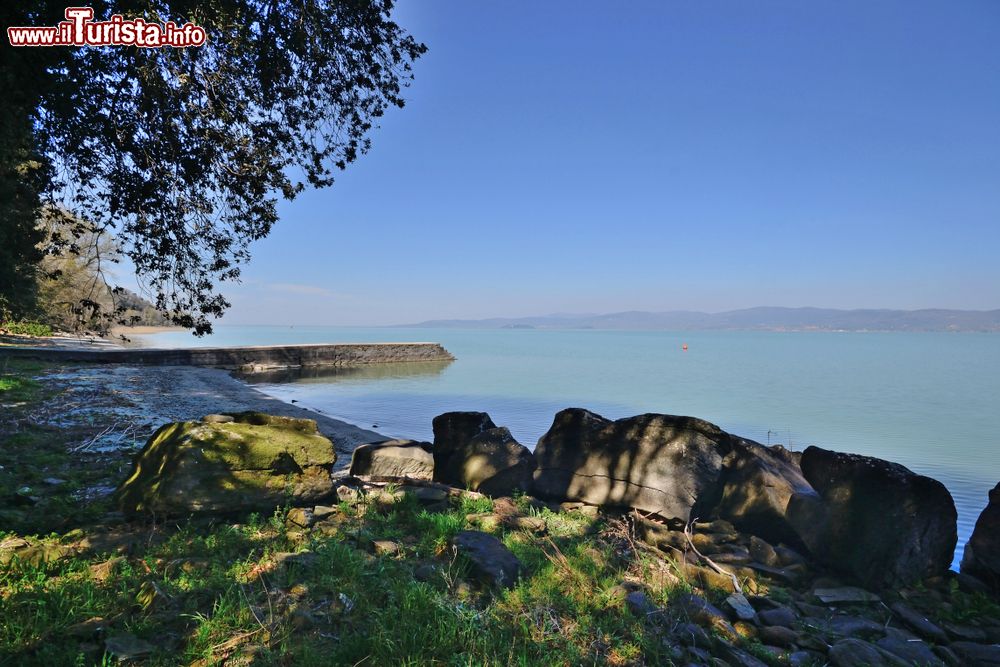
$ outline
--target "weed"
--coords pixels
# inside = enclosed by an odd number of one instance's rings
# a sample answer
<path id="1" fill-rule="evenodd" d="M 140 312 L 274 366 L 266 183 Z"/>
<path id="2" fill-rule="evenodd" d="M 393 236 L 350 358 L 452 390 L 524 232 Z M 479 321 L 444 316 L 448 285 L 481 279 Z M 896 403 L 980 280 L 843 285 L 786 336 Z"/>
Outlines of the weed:
<path id="1" fill-rule="evenodd" d="M 959 624 L 963 624 L 975 619 L 990 618 L 1000 618 L 1000 605 L 996 600 L 981 592 L 966 592 L 959 589 L 957 580 L 951 580 L 950 585 L 950 606 L 942 607 L 939 612 L 939 617 L 943 620 Z"/>

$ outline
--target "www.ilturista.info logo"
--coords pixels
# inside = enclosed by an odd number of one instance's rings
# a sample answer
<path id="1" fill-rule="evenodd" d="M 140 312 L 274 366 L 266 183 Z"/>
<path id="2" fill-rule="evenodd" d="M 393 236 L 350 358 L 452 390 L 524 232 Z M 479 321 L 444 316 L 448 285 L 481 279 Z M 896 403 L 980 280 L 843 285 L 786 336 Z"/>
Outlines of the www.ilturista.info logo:
<path id="1" fill-rule="evenodd" d="M 163 24 L 148 22 L 141 18 L 126 20 L 122 15 L 112 15 L 108 21 L 93 21 L 94 9 L 89 7 L 70 7 L 65 9 L 65 20 L 54 27 L 7 27 L 9 43 L 14 47 L 36 46 L 134 46 L 147 48 L 200 46 L 206 42 L 206 29 L 189 22 L 182 26 L 177 26 L 172 20 Z"/>

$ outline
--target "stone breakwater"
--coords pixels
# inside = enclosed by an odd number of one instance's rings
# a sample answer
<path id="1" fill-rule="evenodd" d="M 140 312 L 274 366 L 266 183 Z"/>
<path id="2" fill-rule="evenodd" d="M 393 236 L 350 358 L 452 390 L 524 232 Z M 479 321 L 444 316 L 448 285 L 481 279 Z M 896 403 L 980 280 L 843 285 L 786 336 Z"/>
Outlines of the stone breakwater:
<path id="1" fill-rule="evenodd" d="M 0 358 L 29 359 L 56 363 L 75 362 L 173 366 L 201 366 L 240 370 L 250 372 L 289 368 L 439 361 L 449 361 L 455 358 L 440 344 L 427 342 L 406 343 L 362 343 L 316 344 L 205 348 L 159 349 L 148 348 L 130 349 L 100 349 L 41 347 L 13 347 L 0 349 Z"/>

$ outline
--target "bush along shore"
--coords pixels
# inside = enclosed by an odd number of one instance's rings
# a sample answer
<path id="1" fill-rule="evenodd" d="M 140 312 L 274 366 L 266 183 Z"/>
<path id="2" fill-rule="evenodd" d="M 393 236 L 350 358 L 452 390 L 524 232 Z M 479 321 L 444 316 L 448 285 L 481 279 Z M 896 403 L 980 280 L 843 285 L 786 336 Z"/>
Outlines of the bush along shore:
<path id="1" fill-rule="evenodd" d="M 650 414 L 612 421 L 584 409 L 562 410 L 532 453 L 483 413 L 446 413 L 433 419 L 434 442 L 394 441 L 360 446 L 354 451 L 349 473 L 338 472 L 335 449 L 310 420 L 249 411 L 163 425 L 134 458 L 111 497 L 58 532 L 40 536 L 24 529 L 35 497 L 14 491 L 5 500 L 20 505 L 21 531 L 0 534 L 0 664 L 387 665 L 405 664 L 542 665 L 1000 665 L 999 547 L 1000 487 L 994 491 L 966 551 L 961 573 L 948 571 L 956 544 L 955 505 L 944 486 L 894 463 L 812 447 L 799 454 L 745 440 L 697 418 Z M 43 400 L 29 381 L 4 388 L 4 400 Z M 58 458 L 51 450 L 43 461 L 22 456 L 18 465 L 43 469 Z"/>

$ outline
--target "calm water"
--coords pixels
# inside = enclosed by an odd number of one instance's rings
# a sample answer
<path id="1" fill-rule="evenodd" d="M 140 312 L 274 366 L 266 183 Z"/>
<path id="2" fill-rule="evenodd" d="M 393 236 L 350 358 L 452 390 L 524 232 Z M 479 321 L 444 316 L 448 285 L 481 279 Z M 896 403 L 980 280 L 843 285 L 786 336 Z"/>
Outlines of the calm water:
<path id="1" fill-rule="evenodd" d="M 282 399 L 297 399 L 301 405 L 391 436 L 431 439 L 431 417 L 448 410 L 485 410 L 497 424 L 508 426 L 518 440 L 531 447 L 548 428 L 556 411 L 569 406 L 586 407 L 612 419 L 648 411 L 699 416 L 742 436 L 801 449 L 810 444 L 889 459 L 942 481 L 952 492 L 959 510 L 959 553 L 986 501 L 988 491 L 1000 480 L 1000 335 L 978 334 L 552 331 L 530 330 L 378 329 L 309 327 L 220 327 L 213 337 L 201 341 L 181 332 L 143 337 L 143 342 L 156 346 L 231 345 L 319 342 L 440 341 L 457 359 L 454 363 L 386 366 L 344 371 L 319 377 L 267 378 L 257 387 Z"/>

